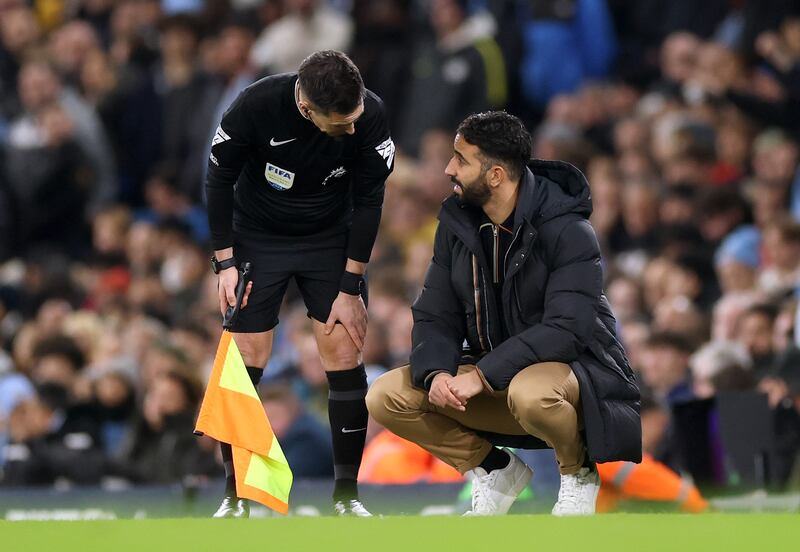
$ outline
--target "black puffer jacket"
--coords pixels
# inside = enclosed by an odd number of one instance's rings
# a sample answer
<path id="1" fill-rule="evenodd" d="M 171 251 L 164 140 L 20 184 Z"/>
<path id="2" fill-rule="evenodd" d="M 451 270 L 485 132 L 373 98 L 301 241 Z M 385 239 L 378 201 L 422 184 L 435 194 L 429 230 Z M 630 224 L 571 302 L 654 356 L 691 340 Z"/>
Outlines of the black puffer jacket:
<path id="1" fill-rule="evenodd" d="M 579 382 L 589 458 L 599 462 L 623 460 L 639 461 L 641 457 L 641 429 L 639 411 L 639 392 L 623 349 L 615 334 L 615 320 L 603 291 L 599 245 L 588 219 L 591 212 L 591 200 L 587 181 L 580 171 L 567 163 L 533 160 L 521 182 L 515 216 L 513 241 L 503 264 L 506 272 L 501 299 L 509 335 L 503 335 L 486 261 L 478 236 L 479 212 L 452 197 L 445 201 L 440 213 L 433 258 L 422 293 L 413 305 L 414 322 L 411 366 L 415 385 L 427 389 L 432 375 L 445 369 L 454 375 L 464 353 L 480 357 L 477 363 L 488 385 L 497 390 L 505 389 L 518 372 L 531 364 L 548 361 L 569 363 Z"/>

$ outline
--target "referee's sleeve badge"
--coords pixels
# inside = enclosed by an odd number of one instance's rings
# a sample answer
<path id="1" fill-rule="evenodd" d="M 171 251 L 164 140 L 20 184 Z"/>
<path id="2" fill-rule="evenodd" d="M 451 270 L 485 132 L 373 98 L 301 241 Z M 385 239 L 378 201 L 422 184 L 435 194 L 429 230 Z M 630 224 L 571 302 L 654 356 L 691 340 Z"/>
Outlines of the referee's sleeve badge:
<path id="1" fill-rule="evenodd" d="M 386 161 L 387 169 L 391 169 L 395 153 L 395 146 L 390 136 L 385 141 L 378 145 L 375 149 L 382 158 Z"/>
<path id="2" fill-rule="evenodd" d="M 215 134 L 212 140 L 212 147 L 220 143 L 230 140 L 230 136 L 223 130 L 221 126 L 218 126 L 215 132 Z"/>

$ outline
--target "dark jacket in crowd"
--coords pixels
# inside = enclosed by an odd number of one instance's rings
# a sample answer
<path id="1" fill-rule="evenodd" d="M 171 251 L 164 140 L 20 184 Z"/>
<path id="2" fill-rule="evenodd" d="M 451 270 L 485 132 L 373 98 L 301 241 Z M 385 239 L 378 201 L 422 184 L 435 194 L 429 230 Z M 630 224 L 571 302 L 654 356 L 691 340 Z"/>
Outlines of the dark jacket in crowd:
<path id="1" fill-rule="evenodd" d="M 24 250 L 35 244 L 54 244 L 57 248 L 70 253 L 79 253 L 87 239 L 88 229 L 84 219 L 94 176 L 89 157 L 74 137 L 57 146 L 24 148 L 8 147 L 4 161 L 4 171 L 19 210 L 16 216 L 19 220 L 20 226 L 17 232 L 21 241 L 20 249 Z"/>
<path id="2" fill-rule="evenodd" d="M 514 238 L 505 260 L 505 277 L 500 300 L 508 335 L 504 335 L 493 293 L 489 269 L 478 235 L 480 210 L 462 204 L 455 195 L 444 202 L 440 212 L 433 257 L 421 295 L 412 306 L 414 321 L 411 367 L 415 385 L 428 388 L 432 374 L 445 369 L 454 374 L 465 352 L 481 358 L 477 363 L 487 383 L 495 390 L 506 389 L 517 372 L 534 363 L 554 361 L 570 364 L 579 382 L 588 453 L 593 461 L 641 460 L 641 431 L 638 388 L 621 344 L 615 333 L 615 320 L 602 289 L 602 275 L 599 245 L 589 221 L 591 202 L 588 183 L 579 170 L 567 163 L 533 160 L 521 181 L 514 221 Z M 461 350 L 465 339 L 469 350 Z"/>
<path id="3" fill-rule="evenodd" d="M 334 476 L 331 439 L 329 430 L 308 413 L 302 413 L 294 422 L 287 433 L 280 438 L 281 448 L 296 478 L 329 478 Z"/>
<path id="4" fill-rule="evenodd" d="M 163 427 L 159 430 L 152 429 L 143 419 L 137 421 L 127 441 L 122 444 L 119 455 L 109 462 L 108 474 L 122 477 L 134 483 L 165 484 L 181 482 L 184 477 L 191 475 L 218 475 L 219 469 L 214 460 L 213 452 L 201 449 L 193 433 L 195 416 L 187 414 L 164 416 Z"/>
<path id="5" fill-rule="evenodd" d="M 432 45 L 421 45 L 413 58 L 412 66 L 420 69 L 414 71 L 408 85 L 406 107 L 398 128 L 398 143 L 405 151 L 415 154 L 420 146 L 420 140 L 428 129 L 454 130 L 462 119 L 470 113 L 484 111 L 492 105 L 488 96 L 487 84 L 489 76 L 486 61 L 476 46 L 469 45 L 453 50 L 445 50 Z"/>
<path id="6" fill-rule="evenodd" d="M 9 443 L 5 448 L 5 463 L 2 467 L 2 486 L 50 486 L 60 479 L 79 485 L 93 485 L 99 482 L 104 473 L 105 465 L 105 456 L 98 424 L 91 416 L 91 412 L 81 406 L 55 411 L 51 433 L 22 443 Z"/>

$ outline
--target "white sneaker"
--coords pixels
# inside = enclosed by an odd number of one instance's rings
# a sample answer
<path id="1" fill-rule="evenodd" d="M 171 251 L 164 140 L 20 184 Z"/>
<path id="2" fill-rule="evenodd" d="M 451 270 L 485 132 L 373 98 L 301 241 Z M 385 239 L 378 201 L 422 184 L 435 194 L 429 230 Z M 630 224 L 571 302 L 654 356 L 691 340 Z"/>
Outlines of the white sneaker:
<path id="1" fill-rule="evenodd" d="M 532 470 L 514 454 L 507 449 L 504 450 L 510 457 L 510 462 L 505 468 L 492 471 L 488 473 L 482 468 L 478 467 L 473 470 L 472 491 L 472 509 L 463 515 L 470 516 L 489 516 L 506 514 L 517 497 L 528 484 L 532 476 Z"/>
<path id="2" fill-rule="evenodd" d="M 558 500 L 552 511 L 552 515 L 559 516 L 591 515 L 595 513 L 596 502 L 600 487 L 600 479 L 596 468 L 581 468 L 576 474 L 568 475 L 561 475 L 561 481 Z"/>

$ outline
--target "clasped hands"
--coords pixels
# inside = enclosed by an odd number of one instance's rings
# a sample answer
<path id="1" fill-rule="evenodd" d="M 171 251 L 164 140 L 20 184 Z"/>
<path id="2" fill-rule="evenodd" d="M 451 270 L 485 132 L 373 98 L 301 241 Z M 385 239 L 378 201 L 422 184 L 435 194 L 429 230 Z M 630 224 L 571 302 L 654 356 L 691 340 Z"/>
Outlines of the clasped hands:
<path id="1" fill-rule="evenodd" d="M 436 375 L 431 384 L 428 397 L 431 404 L 442 408 L 449 407 L 459 411 L 465 412 L 468 400 L 482 392 L 484 387 L 477 366 L 473 370 L 454 376 L 444 372 Z"/>

